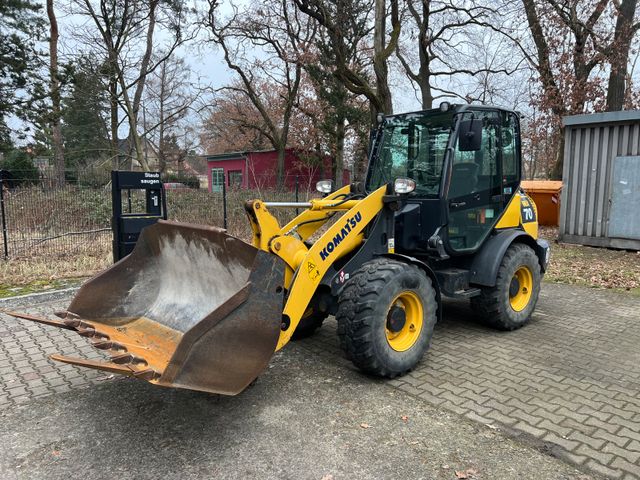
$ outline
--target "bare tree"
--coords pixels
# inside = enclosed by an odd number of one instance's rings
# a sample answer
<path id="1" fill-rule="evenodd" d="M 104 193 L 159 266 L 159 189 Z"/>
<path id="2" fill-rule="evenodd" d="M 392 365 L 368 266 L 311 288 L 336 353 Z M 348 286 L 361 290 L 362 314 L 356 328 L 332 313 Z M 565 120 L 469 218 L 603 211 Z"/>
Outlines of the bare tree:
<path id="1" fill-rule="evenodd" d="M 403 23 L 407 26 L 396 49 L 396 55 L 406 75 L 418 87 L 422 109 L 432 108 L 434 99 L 439 95 L 465 98 L 462 93 L 442 86 L 444 82 L 436 80 L 441 79 L 451 80 L 455 76 L 480 77 L 480 81 L 486 83 L 492 74 L 511 75 L 518 67 L 518 63 L 511 67 L 509 62 L 499 61 L 495 56 L 490 62 L 478 63 L 474 57 L 483 57 L 482 49 L 476 46 L 470 37 L 480 31 L 486 34 L 487 26 L 495 26 L 496 12 L 486 5 L 477 5 L 473 2 L 462 3 L 449 0 L 405 0 L 406 7 L 402 14 Z M 408 28 L 412 24 L 415 28 Z"/>
<path id="2" fill-rule="evenodd" d="M 234 90 L 227 89 L 220 92 L 213 98 L 207 117 L 203 123 L 200 138 L 201 143 L 207 153 L 215 154 L 251 150 L 260 150 L 269 148 L 270 141 L 264 133 L 267 128 L 263 118 L 249 98 L 243 91 L 243 84 L 237 84 Z"/>
<path id="3" fill-rule="evenodd" d="M 164 172 L 168 165 L 175 163 L 176 144 L 180 138 L 190 141 L 182 144 L 180 150 L 187 152 L 193 144 L 186 120 L 200 93 L 200 89 L 191 83 L 191 72 L 188 66 L 182 58 L 171 56 L 154 71 L 149 74 L 144 97 L 144 132 L 141 136 L 154 145 L 158 158 L 160 171 Z"/>
<path id="4" fill-rule="evenodd" d="M 565 115 L 582 113 L 591 108 L 600 108 L 604 94 L 602 79 L 593 73 L 607 60 L 602 48 L 609 43 L 606 13 L 611 0 L 570 0 L 560 2 L 556 0 L 521 0 L 530 40 L 520 32 L 506 29 L 496 29 L 513 41 L 520 53 L 535 70 L 543 92 L 538 95 L 534 94 L 532 101 L 541 111 L 549 111 L 553 115 L 544 117 L 550 122 L 550 128 L 555 131 L 555 165 L 551 176 L 561 177 L 563 158 L 563 138 L 561 128 L 561 118 Z M 517 9 L 513 15 L 522 15 Z"/>
<path id="5" fill-rule="evenodd" d="M 302 75 L 302 66 L 300 57 L 307 48 L 315 32 L 310 23 L 299 19 L 287 0 L 272 2 L 265 0 L 253 3 L 246 11 L 240 12 L 237 6 L 231 3 L 233 13 L 229 18 L 223 19 L 220 11 L 220 2 L 216 0 L 209 0 L 209 9 L 207 23 L 212 40 L 222 49 L 227 66 L 239 77 L 239 83 L 222 88 L 243 94 L 249 99 L 258 112 L 262 120 L 261 126 L 256 125 L 278 153 L 276 172 L 278 185 L 284 184 L 284 163 L 291 119 L 298 94 Z M 270 81 L 277 85 L 277 93 L 281 100 L 282 114 L 274 118 L 266 100 L 266 92 L 260 88 Z M 251 55 L 251 47 L 262 49 L 262 56 Z"/>
<path id="6" fill-rule="evenodd" d="M 62 134 L 61 131 L 61 104 L 60 81 L 58 67 L 58 43 L 59 33 L 57 20 L 54 8 L 54 4 L 53 0 L 47 0 L 46 6 L 50 27 L 49 50 L 49 64 L 51 107 L 51 128 L 55 173 L 58 186 L 63 186 L 65 182 L 65 165 Z"/>
<path id="7" fill-rule="evenodd" d="M 185 36 L 186 12 L 184 0 L 165 2 L 158 0 L 75 0 L 71 13 L 83 15 L 89 18 L 94 28 L 84 28 L 78 33 L 81 40 L 87 47 L 96 47 L 107 58 L 110 105 L 112 154 L 114 168 L 118 168 L 119 147 L 118 142 L 118 130 L 120 125 L 119 110 L 123 108 L 129 128 L 129 138 L 136 160 L 144 170 L 148 170 L 149 166 L 144 157 L 144 150 L 138 126 L 141 101 L 148 75 L 164 63 L 179 45 L 192 38 L 193 34 Z M 161 47 L 164 54 L 152 61 L 154 48 Z M 163 27 L 163 34 L 160 42 L 157 32 L 159 26 Z"/>
<path id="8" fill-rule="evenodd" d="M 401 27 L 398 0 L 390 0 L 388 10 L 386 0 L 374 0 L 374 4 L 359 0 L 293 0 L 299 10 L 315 20 L 326 34 L 327 44 L 333 55 L 335 63 L 332 67 L 336 76 L 351 93 L 365 96 L 370 103 L 371 119 L 374 124 L 378 113 L 393 113 L 392 95 L 389 86 L 388 61 L 397 46 L 401 31 Z M 353 51 L 354 45 L 361 49 L 359 61 L 353 61 Z M 366 44 L 373 29 L 373 51 L 369 50 Z M 372 82 L 366 68 L 372 66 L 374 77 Z M 390 19 L 391 30 L 387 33 L 387 19 Z M 373 13 L 373 28 L 371 28 L 371 13 Z"/>

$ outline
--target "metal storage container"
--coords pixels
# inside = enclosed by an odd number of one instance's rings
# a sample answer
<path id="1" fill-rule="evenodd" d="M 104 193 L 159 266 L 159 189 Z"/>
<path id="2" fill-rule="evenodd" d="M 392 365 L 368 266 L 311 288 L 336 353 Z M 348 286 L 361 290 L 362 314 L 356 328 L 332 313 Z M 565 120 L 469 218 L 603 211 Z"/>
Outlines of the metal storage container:
<path id="1" fill-rule="evenodd" d="M 564 117 L 564 147 L 563 188 L 561 197 L 560 228 L 560 241 L 587 245 L 640 250 L 640 111 L 621 111 L 584 115 L 579 115 Z"/>

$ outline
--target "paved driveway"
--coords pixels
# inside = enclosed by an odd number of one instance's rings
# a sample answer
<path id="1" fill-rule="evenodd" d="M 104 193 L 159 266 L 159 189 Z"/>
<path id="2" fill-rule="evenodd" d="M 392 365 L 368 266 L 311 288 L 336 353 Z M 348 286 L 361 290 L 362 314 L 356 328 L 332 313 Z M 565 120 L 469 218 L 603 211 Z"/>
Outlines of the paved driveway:
<path id="1" fill-rule="evenodd" d="M 572 468 L 611 478 L 640 478 L 640 314 L 640 298 L 578 287 L 544 284 L 537 314 L 530 325 L 516 332 L 500 333 L 476 324 L 465 302 L 446 302 L 444 321 L 437 326 L 432 349 L 418 369 L 401 379 L 386 382 L 369 379 L 355 371 L 338 350 L 333 319 L 316 336 L 285 349 L 256 386 L 239 397 L 227 398 L 153 388 L 137 381 L 112 381 L 109 375 L 50 362 L 45 355 L 54 352 L 91 357 L 100 356 L 77 335 L 0 316 L 0 408 L 4 416 L 1 434 L 15 439 L 8 447 L 0 447 L 0 470 L 51 474 L 51 467 L 73 477 L 76 468 L 90 468 L 80 448 L 84 441 L 90 458 L 106 454 L 110 460 L 93 460 L 95 466 L 132 468 L 135 456 L 153 472 L 158 466 L 147 465 L 144 452 L 124 454 L 121 447 L 132 445 L 128 437 L 137 436 L 144 448 L 160 450 L 179 459 L 182 466 L 195 477 L 219 454 L 218 473 L 245 472 L 250 476 L 295 476 L 293 472 L 305 472 L 310 479 L 331 475 L 354 477 L 455 478 L 454 469 L 477 469 L 476 478 L 579 478 Z M 57 300 L 29 307 L 30 311 L 44 313 L 66 306 L 68 295 Z M 49 457 L 42 448 L 54 451 L 69 436 L 68 447 L 58 449 L 65 462 Z M 213 449 L 193 464 L 187 444 L 199 451 Z M 69 432 L 45 441 L 64 424 Z M 252 461 L 233 463 L 238 455 L 250 455 Z M 209 428 L 224 433 L 218 443 Z M 295 457 L 284 456 L 294 442 Z M 258 422 L 262 428 L 248 428 L 243 417 L 251 424 Z M 264 451 L 257 458 L 250 445 Z M 23 463 L 7 461 L 17 455 Z M 99 388 L 81 388 L 94 383 Z M 159 429 L 154 433 L 154 415 Z"/>
<path id="2" fill-rule="evenodd" d="M 476 323 L 467 302 L 446 302 L 443 322 L 437 326 L 431 351 L 419 367 L 405 377 L 388 382 L 399 389 L 426 401 L 484 424 L 494 425 L 545 449 L 571 463 L 612 478 L 640 478 L 640 298 L 606 291 L 573 286 L 544 284 L 536 314 L 528 326 L 515 332 L 497 332 Z M 334 351 L 338 348 L 334 333 L 326 329 L 321 334 L 323 348 Z"/>

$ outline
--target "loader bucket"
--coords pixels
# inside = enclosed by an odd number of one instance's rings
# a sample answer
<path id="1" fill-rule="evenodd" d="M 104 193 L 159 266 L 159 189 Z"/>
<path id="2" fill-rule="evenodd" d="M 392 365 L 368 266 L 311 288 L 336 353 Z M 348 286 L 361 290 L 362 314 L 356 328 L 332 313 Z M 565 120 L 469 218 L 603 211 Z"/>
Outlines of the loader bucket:
<path id="1" fill-rule="evenodd" d="M 62 321 L 43 319 L 20 314 L 16 316 L 70 329 L 90 338 L 96 348 L 104 349 L 111 361 L 99 362 L 54 355 L 55 360 L 137 377 L 159 385 L 226 394 L 238 394 L 264 370 L 275 350 L 281 326 L 284 264 L 278 257 L 259 250 L 217 228 L 163 221 L 144 229 L 132 253 L 82 286 L 66 312 L 61 312 Z"/>

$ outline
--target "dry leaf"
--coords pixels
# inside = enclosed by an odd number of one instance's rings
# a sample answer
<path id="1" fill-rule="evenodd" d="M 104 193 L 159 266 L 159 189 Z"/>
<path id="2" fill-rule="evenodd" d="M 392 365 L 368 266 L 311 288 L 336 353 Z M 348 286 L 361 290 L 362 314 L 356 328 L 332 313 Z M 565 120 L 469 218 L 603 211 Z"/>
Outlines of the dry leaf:
<path id="1" fill-rule="evenodd" d="M 471 468 L 469 468 L 463 471 L 455 471 L 455 474 L 458 479 L 473 479 L 476 474 L 478 473 L 476 469 Z"/>

